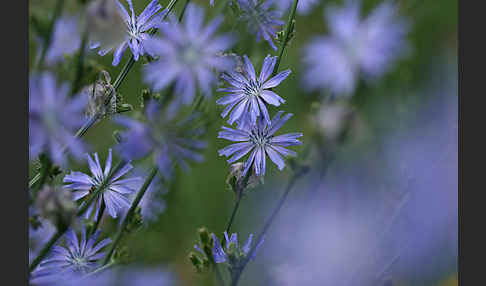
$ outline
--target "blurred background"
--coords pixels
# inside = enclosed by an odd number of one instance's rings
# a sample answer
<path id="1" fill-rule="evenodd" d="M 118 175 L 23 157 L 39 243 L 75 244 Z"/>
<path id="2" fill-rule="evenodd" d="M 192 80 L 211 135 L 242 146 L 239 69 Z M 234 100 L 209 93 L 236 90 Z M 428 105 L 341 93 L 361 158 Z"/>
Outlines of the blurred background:
<path id="1" fill-rule="evenodd" d="M 282 58 L 280 69 L 291 69 L 293 73 L 274 90 L 287 101 L 280 109 L 295 114 L 279 132 L 303 132 L 303 145 L 295 149 L 301 156 L 303 149 L 309 147 L 307 158 L 299 158 L 311 166 L 311 171 L 296 184 L 274 225 L 270 229 L 262 247 L 243 275 L 240 285 L 457 285 L 457 164 L 458 106 L 457 71 L 457 0 L 436 1 L 398 0 L 399 13 L 409 21 L 410 28 L 407 38 L 410 50 L 406 57 L 396 62 L 385 75 L 372 83 L 360 80 L 352 97 L 345 101 L 332 99 L 327 92 L 308 92 L 302 84 L 304 47 L 314 37 L 329 34 L 324 12 L 329 5 L 341 5 L 344 1 L 319 0 L 307 14 L 297 14 L 295 35 Z M 210 123 L 204 139 L 208 142 L 204 162 L 191 165 L 190 173 L 179 170 L 162 198 L 166 207 L 156 220 L 125 237 L 123 243 L 127 261 L 149 266 L 161 266 L 172 271 L 182 285 L 214 285 L 212 273 L 197 274 L 187 256 L 197 239 L 197 228 L 204 226 L 214 233 L 222 233 L 232 210 L 235 196 L 225 183 L 230 168 L 224 158 L 218 156 L 217 150 L 227 145 L 227 141 L 217 138 L 217 133 L 225 121 L 219 116 L 222 109 L 214 101 L 222 95 L 214 92 L 212 99 L 203 102 Z M 264 184 L 248 191 L 242 202 L 232 229 L 244 240 L 251 233 L 257 233 L 275 205 L 290 175 L 288 166 L 282 172 L 268 162 Z M 277 54 L 265 42 L 257 43 L 243 24 L 234 24 L 229 13 L 220 31 L 235 31 L 239 40 L 232 52 L 249 55 L 258 71 L 266 54 Z M 110 148 L 115 144 L 111 134 L 119 127 L 105 119 L 89 131 L 84 138 L 104 161 Z M 148 87 L 142 82 L 141 65 L 137 63 L 121 86 L 120 92 L 126 101 L 139 110 L 141 89 Z M 53 0 L 30 0 L 29 14 L 31 18 L 29 33 L 30 63 L 34 60 L 38 47 L 32 18 L 44 19 L 54 6 Z M 114 79 L 130 55 L 126 52 L 119 67 L 111 66 L 112 54 L 102 57 L 91 51 L 87 58 L 87 65 L 95 76 L 97 71 L 107 70 Z M 77 14 L 83 1 L 67 1 L 65 13 Z M 366 0 L 362 2 L 362 14 L 366 15 L 382 1 Z M 190 0 L 205 8 L 207 18 L 216 16 L 208 1 Z M 117 222 L 106 216 L 102 227 L 108 233 L 116 226 Z M 139 13 L 150 0 L 134 0 L 134 7 Z M 72 169 L 87 171 L 87 164 L 77 164 Z M 182 1 L 174 8 L 177 15 L 183 6 Z M 93 76 L 84 79 L 86 85 L 95 81 Z M 64 75 L 62 67 L 58 72 L 61 79 Z M 146 161 L 135 164 L 148 167 Z M 271 116 L 278 109 L 270 107 Z M 164 8 L 168 1 L 160 0 Z"/>

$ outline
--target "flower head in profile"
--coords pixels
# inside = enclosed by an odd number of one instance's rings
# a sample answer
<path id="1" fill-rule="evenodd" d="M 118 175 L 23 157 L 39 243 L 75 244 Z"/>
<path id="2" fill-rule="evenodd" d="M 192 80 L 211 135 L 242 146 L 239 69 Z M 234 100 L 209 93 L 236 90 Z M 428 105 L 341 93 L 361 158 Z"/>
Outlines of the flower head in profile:
<path id="1" fill-rule="evenodd" d="M 87 98 L 81 95 L 77 95 L 72 98 L 68 97 L 69 88 L 68 84 L 58 85 L 54 76 L 48 72 L 31 75 L 29 81 L 29 154 L 31 159 L 37 157 L 40 153 L 45 152 L 55 164 L 65 165 L 66 159 L 64 148 L 77 159 L 80 159 L 84 153 L 84 146 L 82 142 L 74 137 L 74 132 L 85 122 L 84 110 L 87 102 Z"/>
<path id="2" fill-rule="evenodd" d="M 70 55 L 74 53 L 79 49 L 81 41 L 80 32 L 79 33 L 77 18 L 69 16 L 64 16 L 55 21 L 52 35 L 52 39 L 47 51 L 46 56 L 46 62 L 51 65 L 57 63 L 63 59 L 64 55 Z"/>
<path id="3" fill-rule="evenodd" d="M 360 1 L 348 1 L 344 8 L 329 7 L 326 11 L 330 35 L 317 37 L 312 40 L 304 49 L 303 63 L 308 66 L 303 79 L 306 88 L 312 90 L 322 88 L 329 89 L 336 94 L 351 95 L 356 86 L 359 76 L 363 76 L 365 80 L 371 80 L 379 77 L 389 70 L 396 59 L 403 56 L 408 47 L 405 37 L 408 29 L 405 20 L 397 15 L 396 7 L 386 2 L 381 4 L 376 8 L 363 20 L 360 16 Z"/>
<path id="4" fill-rule="evenodd" d="M 312 10 L 319 2 L 319 0 L 299 0 L 297 6 L 297 13 L 301 15 L 305 15 L 309 14 Z M 283 11 L 289 9 L 292 5 L 293 0 L 277 0 L 276 4 L 279 9 Z"/>
<path id="5" fill-rule="evenodd" d="M 126 38 L 115 50 L 112 65 L 117 66 L 119 63 L 123 54 L 127 47 L 129 47 L 136 62 L 137 60 L 146 53 L 145 48 L 145 41 L 150 38 L 149 30 L 153 28 L 158 28 L 162 23 L 162 19 L 167 11 L 165 10 L 160 13 L 158 12 L 163 8 L 158 2 L 158 0 L 152 0 L 139 16 L 135 16 L 132 0 L 126 0 L 130 9 L 131 15 L 129 15 L 123 5 L 118 1 L 116 1 L 126 26 L 127 32 Z M 110 47 L 105 49 L 100 49 L 99 54 L 103 56 L 110 52 L 113 48 Z M 91 48 L 96 48 L 100 47 L 100 42 L 96 42 L 91 45 Z"/>
<path id="6" fill-rule="evenodd" d="M 198 114 L 196 113 L 178 122 L 168 121 L 165 116 L 161 113 L 161 105 L 155 101 L 150 101 L 147 106 L 145 111 L 146 115 L 146 122 L 141 122 L 125 116 L 117 116 L 114 121 L 128 129 L 121 134 L 122 139 L 118 149 L 122 156 L 128 159 L 139 159 L 151 153 L 154 161 L 162 175 L 167 179 L 171 177 L 174 163 L 187 170 L 188 168 L 186 161 L 191 161 L 202 162 L 203 156 L 196 151 L 206 148 L 207 143 L 198 139 L 204 132 L 204 128 L 198 126 L 197 122 Z"/>
<path id="7" fill-rule="evenodd" d="M 238 0 L 238 3 L 241 9 L 241 20 L 247 22 L 248 28 L 252 34 L 256 34 L 257 40 L 259 42 L 263 39 L 269 43 L 273 50 L 277 50 L 277 48 L 273 41 L 276 35 L 276 27 L 284 25 L 283 21 L 278 19 L 282 16 L 279 11 L 273 10 L 271 8 L 274 2 L 273 0 Z"/>
<path id="8" fill-rule="evenodd" d="M 106 182 L 112 170 L 112 151 L 110 148 L 106 163 L 103 171 L 97 153 L 94 153 L 94 160 L 88 153 L 87 156 L 91 176 L 80 172 L 72 172 L 64 177 L 65 188 L 72 190 L 74 195 L 74 200 L 79 200 L 83 198 L 87 198 L 90 194 L 104 184 L 104 188 L 99 195 L 91 205 L 85 215 L 88 217 L 95 211 L 95 216 L 97 216 L 102 203 L 104 203 L 109 214 L 115 219 L 121 211 L 130 206 L 129 195 L 136 191 L 132 186 L 143 179 L 139 177 L 134 177 L 121 179 L 134 167 L 128 162 L 123 166 Z"/>
<path id="9" fill-rule="evenodd" d="M 148 40 L 145 46 L 148 52 L 159 59 L 151 63 L 144 70 L 144 80 L 151 85 L 154 91 L 159 91 L 174 82 L 174 93 L 177 97 L 172 101 L 171 108 L 173 114 L 181 104 L 192 104 L 197 88 L 200 88 L 205 96 L 210 96 L 212 92 L 212 87 L 216 82 L 217 76 L 213 73 L 232 68 L 233 62 L 230 58 L 220 55 L 234 44 L 234 38 L 228 34 L 216 36 L 215 33 L 222 21 L 222 17 L 217 17 L 204 26 L 204 10 L 193 4 L 189 4 L 186 10 L 185 16 L 181 24 L 175 17 L 170 17 L 170 22 L 161 26 L 162 37 L 156 37 Z"/>
<path id="10" fill-rule="evenodd" d="M 53 247 L 49 255 L 40 264 L 42 272 L 37 274 L 37 276 L 58 275 L 64 273 L 70 273 L 85 274 L 95 269 L 100 259 L 104 258 L 105 252 L 99 252 L 111 242 L 111 239 L 104 239 L 98 242 L 97 241 L 100 234 L 100 230 L 98 230 L 92 235 L 88 237 L 84 226 L 81 231 L 81 236 L 79 240 L 74 230 L 68 230 L 65 236 L 65 246 L 57 245 Z"/>
<path id="11" fill-rule="evenodd" d="M 285 157 L 290 156 L 296 156 L 295 152 L 283 147 L 292 146 L 303 144 L 297 138 L 301 137 L 303 133 L 290 133 L 278 136 L 274 136 L 275 132 L 282 127 L 282 126 L 292 115 L 290 112 L 282 117 L 283 111 L 279 111 L 273 118 L 269 124 L 261 118 L 254 124 L 245 124 L 244 129 L 234 129 L 222 126 L 223 130 L 219 132 L 218 137 L 232 141 L 237 142 L 226 147 L 218 151 L 219 155 L 228 157 L 232 156 L 227 163 L 232 163 L 240 159 L 251 151 L 250 155 L 245 164 L 243 175 L 245 175 L 253 164 L 256 176 L 264 176 L 266 168 L 266 155 L 268 155 L 271 161 L 277 165 L 280 171 L 284 168 L 285 164 L 281 154 Z"/>
<path id="12" fill-rule="evenodd" d="M 221 115 L 223 118 L 230 114 L 228 123 L 232 124 L 236 121 L 240 125 L 246 122 L 255 123 L 258 117 L 262 116 L 267 123 L 270 123 L 270 119 L 266 105 L 267 104 L 278 106 L 286 101 L 270 89 L 277 86 L 290 74 L 290 70 L 283 71 L 276 75 L 271 77 L 278 57 L 273 57 L 269 55 L 265 58 L 259 75 L 257 78 L 253 65 L 245 54 L 244 59 L 244 64 L 242 68 L 243 72 L 228 72 L 221 77 L 232 87 L 218 89 L 217 91 L 228 92 L 229 94 L 217 100 L 216 103 L 222 105 L 227 105 Z"/>
<path id="13" fill-rule="evenodd" d="M 249 254 L 253 238 L 253 234 L 251 234 L 246 242 L 243 246 L 239 245 L 237 237 L 237 233 L 232 233 L 230 237 L 228 235 L 226 231 L 224 233 L 226 243 L 223 248 L 219 240 L 215 234 L 212 234 L 213 242 L 213 246 L 212 250 L 214 261 L 217 263 L 221 263 L 226 262 L 230 264 L 230 266 L 237 268 Z M 252 255 L 249 259 L 253 260 L 258 250 L 263 243 L 264 239 L 262 238 L 255 247 L 255 250 Z"/>

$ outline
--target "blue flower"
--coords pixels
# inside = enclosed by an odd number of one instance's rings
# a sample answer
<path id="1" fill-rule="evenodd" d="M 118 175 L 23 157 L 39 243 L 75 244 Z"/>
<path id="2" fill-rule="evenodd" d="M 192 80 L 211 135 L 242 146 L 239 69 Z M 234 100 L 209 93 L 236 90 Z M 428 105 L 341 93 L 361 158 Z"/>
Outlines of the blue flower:
<path id="1" fill-rule="evenodd" d="M 271 77 L 278 57 L 271 57 L 269 54 L 264 60 L 260 74 L 257 79 L 254 67 L 245 54 L 244 61 L 243 72 L 229 72 L 221 77 L 231 85 L 231 87 L 218 89 L 218 91 L 231 93 L 219 99 L 215 103 L 227 106 L 221 114 L 224 119 L 232 109 L 228 122 L 230 125 L 236 121 L 240 126 L 244 122 L 249 122 L 254 124 L 259 116 L 263 116 L 264 120 L 270 124 L 270 118 L 265 104 L 277 106 L 286 101 L 270 89 L 277 86 L 290 74 L 290 70 L 283 71 L 276 75 Z"/>
<path id="2" fill-rule="evenodd" d="M 297 13 L 303 15 L 305 15 L 309 14 L 313 7 L 318 4 L 319 0 L 299 0 L 297 6 Z M 290 8 L 292 5 L 293 0 L 278 0 L 276 4 L 279 9 L 283 11 Z"/>
<path id="3" fill-rule="evenodd" d="M 230 238 L 225 230 L 224 234 L 226 242 L 224 249 L 216 235 L 212 234 L 213 242 L 213 247 L 212 249 L 213 257 L 216 263 L 230 262 L 230 263 L 234 260 L 229 258 L 230 255 L 234 257 L 237 262 L 241 258 L 245 258 L 249 253 L 251 246 L 253 238 L 253 234 L 251 234 L 245 244 L 246 245 L 241 246 L 238 244 L 237 233 L 232 233 Z M 255 247 L 255 250 L 252 255 L 249 259 L 253 260 L 258 250 L 263 243 L 264 239 L 262 238 Z M 203 251 L 199 248 L 195 248 L 201 252 Z"/>
<path id="4" fill-rule="evenodd" d="M 64 55 L 70 55 L 74 53 L 79 49 L 81 41 L 79 32 L 77 18 L 65 16 L 58 19 L 55 23 L 52 34 L 52 39 L 47 51 L 46 56 L 46 61 L 49 65 L 58 63 L 59 61 L 63 59 Z"/>
<path id="5" fill-rule="evenodd" d="M 69 87 L 67 83 L 58 87 L 55 77 L 49 72 L 44 73 L 32 75 L 29 80 L 29 151 L 30 159 L 33 159 L 43 152 L 49 155 L 53 162 L 60 165 L 65 165 L 66 159 L 64 152 L 64 148 L 78 159 L 82 158 L 84 151 L 84 146 L 82 142 L 74 137 L 74 132 L 85 122 L 84 109 L 88 99 L 80 94 L 71 98 L 68 97 Z"/>
<path id="6" fill-rule="evenodd" d="M 124 209 L 130 206 L 129 195 L 136 191 L 133 186 L 143 179 L 139 177 L 135 177 L 120 179 L 129 172 L 133 167 L 130 163 L 126 163 L 122 168 L 117 171 L 108 182 L 105 183 L 105 188 L 100 194 L 94 203 L 92 203 L 85 215 L 87 219 L 95 209 L 95 216 L 97 216 L 103 200 L 109 214 L 114 218 Z M 112 150 L 110 149 L 103 172 L 97 153 L 94 153 L 94 161 L 88 153 L 87 155 L 89 167 L 92 176 L 79 172 L 72 172 L 64 177 L 64 182 L 69 184 L 64 187 L 73 191 L 74 199 L 78 200 L 88 196 L 92 192 L 102 185 L 110 173 L 112 166 Z"/>
<path id="7" fill-rule="evenodd" d="M 116 2 L 127 27 L 127 33 L 126 40 L 115 49 L 112 65 L 116 67 L 119 63 L 123 54 L 127 47 L 129 47 L 134 57 L 134 61 L 138 61 L 139 57 L 144 55 L 146 52 L 145 47 L 145 43 L 150 37 L 148 31 L 153 28 L 158 28 L 162 23 L 162 18 L 168 12 L 164 9 L 162 13 L 156 14 L 163 8 L 158 2 L 158 0 L 152 0 L 138 17 L 135 17 L 132 1 L 131 0 L 127 0 L 131 13 L 131 17 L 122 4 L 118 0 Z M 99 54 L 103 56 L 113 49 L 112 47 L 99 50 Z M 92 49 L 100 47 L 99 41 L 91 44 Z"/>
<path id="8" fill-rule="evenodd" d="M 403 56 L 408 47 L 405 38 L 408 29 L 405 21 L 396 15 L 396 8 L 388 3 L 381 4 L 365 19 L 360 19 L 360 1 L 348 1 L 344 8 L 329 7 L 326 12 L 330 32 L 330 36 L 315 37 L 304 49 L 303 62 L 307 67 L 303 80 L 306 88 L 310 90 L 321 88 L 326 88 L 338 94 L 349 95 L 354 91 L 360 74 L 366 81 L 376 79 L 389 70 L 395 59 Z"/>
<path id="9" fill-rule="evenodd" d="M 284 25 L 284 21 L 277 19 L 281 17 L 281 12 L 273 10 L 271 8 L 273 4 L 273 0 L 262 1 L 256 0 L 237 0 L 242 12 L 240 20 L 247 21 L 249 30 L 252 34 L 256 34 L 258 43 L 262 38 L 267 41 L 274 50 L 278 50 L 273 41 L 276 35 L 276 27 Z"/>
<path id="10" fill-rule="evenodd" d="M 293 115 L 289 113 L 282 117 L 283 111 L 279 111 L 269 123 L 260 118 L 256 124 L 245 124 L 244 129 L 234 129 L 222 126 L 223 130 L 219 132 L 218 137 L 232 141 L 239 142 L 230 145 L 218 151 L 219 155 L 223 155 L 227 157 L 232 156 L 227 162 L 232 163 L 238 160 L 251 151 L 252 151 L 245 164 L 243 175 L 244 176 L 253 164 L 256 176 L 264 175 L 266 168 L 266 154 L 278 166 L 279 170 L 283 169 L 285 165 L 284 161 L 280 154 L 285 157 L 290 156 L 296 156 L 295 152 L 283 147 L 292 146 L 303 144 L 297 138 L 301 137 L 303 133 L 292 133 L 276 136 L 273 134 Z"/>
<path id="11" fill-rule="evenodd" d="M 154 161 L 158 167 L 162 175 L 167 179 L 171 178 L 174 163 L 176 163 L 187 171 L 188 167 L 186 160 L 201 162 L 204 157 L 196 151 L 206 148 L 206 142 L 196 139 L 204 133 L 204 129 L 196 125 L 197 113 L 177 123 L 169 121 L 160 113 L 161 105 L 154 101 L 150 101 L 146 108 L 146 122 L 144 123 L 125 116 L 117 116 L 114 120 L 119 124 L 124 126 L 129 129 L 121 134 L 122 142 L 118 145 L 118 149 L 123 157 L 130 159 L 138 159 L 152 153 Z"/>
<path id="12" fill-rule="evenodd" d="M 182 104 L 188 104 L 192 103 L 198 85 L 205 96 L 211 96 L 213 86 L 218 78 L 214 75 L 214 71 L 227 70 L 233 66 L 233 61 L 220 54 L 226 50 L 234 44 L 234 38 L 228 34 L 217 36 L 213 35 L 222 21 L 222 17 L 217 17 L 204 27 L 204 10 L 193 4 L 189 4 L 182 25 L 175 18 L 171 16 L 170 23 L 161 26 L 162 37 L 155 37 L 147 41 L 146 48 L 148 53 L 160 59 L 147 65 L 144 72 L 144 80 L 151 85 L 154 91 L 159 91 L 174 82 L 174 94 L 178 96 L 171 102 L 170 113 L 174 114 Z"/>
<path id="13" fill-rule="evenodd" d="M 56 245 L 52 249 L 47 258 L 40 263 L 42 273 L 38 273 L 37 276 L 58 275 L 68 273 L 85 274 L 95 269 L 100 259 L 104 257 L 105 253 L 99 252 L 111 242 L 111 239 L 105 239 L 97 243 L 96 242 L 100 234 L 100 230 L 98 230 L 88 238 L 84 226 L 81 233 L 81 240 L 78 240 L 76 233 L 72 230 L 68 230 L 65 236 L 66 244 L 65 246 Z"/>

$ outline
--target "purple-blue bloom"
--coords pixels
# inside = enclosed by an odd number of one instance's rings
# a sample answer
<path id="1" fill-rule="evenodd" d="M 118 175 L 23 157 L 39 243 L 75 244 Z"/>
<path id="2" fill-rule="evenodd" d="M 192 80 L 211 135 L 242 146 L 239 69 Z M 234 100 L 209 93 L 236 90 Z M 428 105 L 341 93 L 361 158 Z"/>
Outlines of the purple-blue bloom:
<path id="1" fill-rule="evenodd" d="M 271 123 L 266 104 L 277 106 L 286 101 L 270 89 L 277 86 L 290 74 L 290 70 L 283 71 L 272 77 L 271 77 L 278 57 L 273 57 L 269 55 L 265 58 L 258 78 L 257 78 L 254 67 L 246 55 L 244 57 L 244 64 L 242 68 L 243 72 L 227 72 L 221 76 L 231 87 L 217 89 L 221 92 L 228 92 L 229 94 L 217 100 L 216 103 L 222 105 L 227 105 L 221 115 L 224 119 L 232 110 L 227 123 L 232 124 L 237 121 L 239 126 L 246 122 L 255 123 L 258 117 L 262 116 L 267 123 Z"/>
<path id="2" fill-rule="evenodd" d="M 403 56 L 408 47 L 405 37 L 408 29 L 405 20 L 397 15 L 396 7 L 387 2 L 381 4 L 365 19 L 360 19 L 360 1 L 348 1 L 343 8 L 330 7 L 325 11 L 331 35 L 316 37 L 304 48 L 303 62 L 307 67 L 303 80 L 306 88 L 310 90 L 325 88 L 339 94 L 350 95 L 354 90 L 360 75 L 367 80 L 377 79 L 387 71 L 398 57 Z"/>
<path id="3" fill-rule="evenodd" d="M 251 234 L 245 244 L 242 246 L 239 245 L 237 237 L 237 233 L 232 233 L 230 238 L 225 230 L 224 234 L 226 242 L 224 250 L 219 240 L 215 234 L 212 234 L 213 242 L 213 250 L 212 248 L 213 257 L 216 263 L 222 263 L 228 261 L 228 252 L 232 252 L 232 246 L 239 252 L 243 252 L 244 256 L 248 255 L 251 248 L 253 238 L 253 234 Z M 258 250 L 263 243 L 264 239 L 262 238 L 255 247 L 255 250 L 252 255 L 249 259 L 253 260 Z M 201 252 L 200 248 L 195 248 Z"/>
<path id="4" fill-rule="evenodd" d="M 154 161 L 162 175 L 168 180 L 172 176 L 173 164 L 176 163 L 184 169 L 188 170 L 187 160 L 199 162 L 203 161 L 203 156 L 196 151 L 206 148 L 206 142 L 196 139 L 204 133 L 204 129 L 198 126 L 196 121 L 198 117 L 197 112 L 178 122 L 168 121 L 165 116 L 161 113 L 161 105 L 155 101 L 150 101 L 147 105 L 145 112 L 146 114 L 146 122 L 144 123 L 125 116 L 117 116 L 114 120 L 119 124 L 129 129 L 121 134 L 122 139 L 118 149 L 122 156 L 128 159 L 136 159 L 141 158 L 151 153 Z"/>
<path id="5" fill-rule="evenodd" d="M 136 191 L 132 186 L 134 183 L 141 182 L 143 178 L 137 177 L 126 178 L 122 179 L 133 167 L 130 163 L 126 163 L 122 168 L 117 171 L 108 182 L 104 182 L 110 173 L 112 166 L 112 152 L 111 148 L 103 171 L 97 153 L 94 153 L 94 159 L 88 154 L 86 155 L 88 160 L 91 176 L 80 172 L 72 172 L 64 177 L 64 183 L 69 183 L 64 187 L 73 191 L 74 200 L 79 200 L 86 197 L 104 183 L 105 187 L 96 200 L 91 205 L 85 214 L 87 219 L 95 210 L 95 216 L 97 216 L 103 200 L 109 214 L 114 218 L 122 211 L 130 206 L 129 195 Z"/>
<path id="6" fill-rule="evenodd" d="M 87 98 L 81 94 L 75 96 L 71 98 L 68 97 L 69 85 L 67 84 L 58 85 L 54 76 L 48 72 L 31 75 L 29 81 L 29 155 L 31 160 L 37 157 L 40 153 L 44 152 L 50 157 L 53 162 L 62 166 L 66 164 L 66 157 L 63 151 L 64 148 L 77 159 L 80 159 L 84 153 L 85 148 L 82 142 L 74 136 L 75 131 L 85 122 L 84 109 L 87 102 Z"/>
<path id="7" fill-rule="evenodd" d="M 283 21 L 278 19 L 281 17 L 281 12 L 274 10 L 270 10 L 274 2 L 273 0 L 237 0 L 242 12 L 241 20 L 248 22 L 248 28 L 252 34 L 256 34 L 257 40 L 259 43 L 263 39 L 269 43 L 273 50 L 278 50 L 273 41 L 276 35 L 276 27 L 284 25 Z"/>
<path id="8" fill-rule="evenodd" d="M 71 55 L 79 49 L 81 41 L 78 25 L 77 19 L 74 17 L 65 16 L 58 19 L 55 24 L 53 30 L 52 35 L 52 39 L 47 51 L 46 56 L 46 61 L 49 65 L 58 63 L 59 61 L 63 59 L 64 55 Z"/>
<path id="9" fill-rule="evenodd" d="M 222 21 L 222 17 L 216 17 L 204 27 L 204 10 L 193 4 L 189 4 L 182 24 L 174 17 L 170 17 L 170 22 L 161 26 L 162 37 L 155 37 L 147 41 L 145 46 L 148 53 L 160 58 L 146 66 L 144 73 L 144 80 L 151 85 L 154 91 L 159 91 L 174 82 L 174 92 L 176 96 L 169 109 L 172 116 L 182 104 L 189 104 L 193 101 L 197 88 L 200 88 L 205 96 L 211 96 L 213 86 L 216 82 L 217 78 L 214 73 L 232 68 L 233 62 L 229 57 L 225 57 L 220 54 L 230 48 L 235 42 L 231 35 L 225 34 L 217 36 L 214 34 Z"/>
<path id="10" fill-rule="evenodd" d="M 223 130 L 218 133 L 218 137 L 232 141 L 239 142 L 230 145 L 218 151 L 219 155 L 223 155 L 227 157 L 233 156 L 226 162 L 232 163 L 238 160 L 251 151 L 252 151 L 244 166 L 243 177 L 247 173 L 252 164 L 257 176 L 264 175 L 266 168 L 266 154 L 269 156 L 270 160 L 278 166 L 281 171 L 285 166 L 284 161 L 280 154 L 285 157 L 290 156 L 296 156 L 295 152 L 283 147 L 292 146 L 303 144 L 297 138 L 301 137 L 303 133 L 292 133 L 276 136 L 274 134 L 292 115 L 290 112 L 282 117 L 283 111 L 279 111 L 273 118 L 269 124 L 260 117 L 255 124 L 245 124 L 244 129 L 234 129 L 222 126 Z"/>
<path id="11" fill-rule="evenodd" d="M 98 261 L 104 257 L 105 253 L 99 252 L 111 242 L 110 238 L 97 242 L 101 230 L 97 230 L 92 236 L 88 237 L 86 233 L 86 229 L 83 227 L 81 231 L 81 239 L 79 240 L 74 230 L 69 230 L 65 235 L 66 245 L 64 246 L 57 245 L 53 247 L 47 258 L 40 263 L 42 273 L 37 273 L 37 276 L 58 275 L 68 273 L 84 274 L 94 270 L 98 263 Z"/>
<path id="12" fill-rule="evenodd" d="M 139 57 L 144 55 L 146 52 L 145 47 L 145 43 L 150 37 L 148 31 L 153 28 L 159 28 L 162 23 L 162 18 L 168 12 L 164 9 L 161 13 L 157 13 L 163 8 L 159 3 L 158 5 L 158 0 L 152 0 L 140 15 L 136 17 L 131 0 L 126 0 L 129 6 L 131 13 L 131 17 L 122 4 L 118 0 L 116 2 L 127 27 L 127 33 L 126 40 L 115 49 L 112 65 L 116 67 L 119 63 L 123 54 L 127 47 L 129 47 L 134 57 L 134 61 L 138 61 Z M 99 54 L 104 56 L 114 48 L 108 48 L 99 50 Z M 96 42 L 91 45 L 92 49 L 100 47 L 100 42 Z"/>

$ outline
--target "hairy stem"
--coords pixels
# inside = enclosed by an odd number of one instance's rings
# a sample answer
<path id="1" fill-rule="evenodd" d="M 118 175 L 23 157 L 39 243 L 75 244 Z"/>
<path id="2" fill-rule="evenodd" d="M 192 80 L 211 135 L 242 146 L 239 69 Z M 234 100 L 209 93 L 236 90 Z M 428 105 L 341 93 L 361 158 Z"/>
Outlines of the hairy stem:
<path id="1" fill-rule="evenodd" d="M 39 253 L 37 257 L 33 260 L 29 266 L 29 273 L 31 273 L 38 265 L 44 258 L 49 252 L 50 250 L 60 237 L 64 234 L 67 229 L 58 229 L 56 232 L 49 240 L 44 246 Z"/>
<path id="2" fill-rule="evenodd" d="M 84 61 L 88 39 L 88 32 L 84 30 L 82 37 L 82 42 L 81 42 L 79 54 L 76 61 L 76 66 L 73 83 L 72 83 L 70 92 L 70 96 L 72 96 L 80 89 L 81 81 L 83 75 L 84 69 Z"/>
<path id="3" fill-rule="evenodd" d="M 95 224 L 92 229 L 91 234 L 94 234 L 98 228 L 101 221 L 103 217 L 103 216 L 106 206 L 104 202 L 102 199 L 100 209 L 98 215 L 98 217 L 96 219 Z"/>
<path id="4" fill-rule="evenodd" d="M 112 255 L 120 241 L 123 235 L 128 224 L 133 216 L 138 205 L 152 181 L 156 175 L 158 171 L 158 167 L 153 167 L 150 173 L 146 179 L 144 183 L 138 192 L 127 213 L 122 223 L 115 236 L 115 238 L 107 254 L 104 258 L 101 265 L 106 265 L 110 260 Z"/>
<path id="5" fill-rule="evenodd" d="M 278 69 L 283 53 L 288 43 L 293 27 L 293 20 L 295 16 L 298 0 L 294 0 L 287 20 L 285 28 L 283 37 L 283 41 L 278 50 L 278 55 L 273 74 L 274 77 L 277 73 Z"/>

